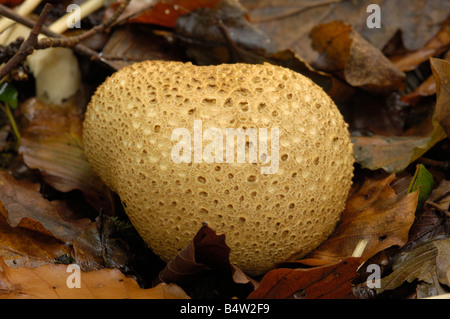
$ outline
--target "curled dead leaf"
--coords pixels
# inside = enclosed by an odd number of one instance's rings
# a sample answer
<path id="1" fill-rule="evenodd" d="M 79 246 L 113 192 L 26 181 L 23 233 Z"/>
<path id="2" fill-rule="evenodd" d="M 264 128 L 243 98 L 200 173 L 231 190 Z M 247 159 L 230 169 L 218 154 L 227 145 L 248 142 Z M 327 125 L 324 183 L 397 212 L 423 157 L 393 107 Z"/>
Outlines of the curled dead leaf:
<path id="1" fill-rule="evenodd" d="M 406 95 L 401 98 L 402 101 L 411 105 L 417 105 L 419 101 L 420 102 L 422 98 L 434 95 L 436 92 L 436 85 L 435 80 L 433 76 L 430 76 L 410 93 Z"/>
<path id="2" fill-rule="evenodd" d="M 422 124 L 426 129 L 422 133 L 419 128 L 415 128 L 400 136 L 386 136 L 382 135 L 364 136 L 352 136 L 355 159 L 362 167 L 374 170 L 381 168 L 390 173 L 397 173 L 402 171 L 410 164 L 422 156 L 435 145 L 447 137 L 446 129 L 448 131 L 450 127 L 450 113 L 448 105 L 450 100 L 450 83 L 448 77 L 450 70 L 450 62 L 438 59 L 431 59 L 431 63 L 436 83 L 437 97 L 434 113 L 430 119 L 425 119 Z"/>
<path id="3" fill-rule="evenodd" d="M 248 10 L 251 21 L 270 37 L 278 42 L 281 48 L 290 48 L 309 63 L 313 64 L 317 56 L 308 43 L 308 36 L 312 28 L 317 25 L 340 20 L 352 25 L 355 29 L 377 49 L 382 50 L 396 34 L 400 34 L 400 41 L 406 49 L 412 51 L 420 49 L 438 33 L 442 24 L 448 17 L 450 10 L 450 3 L 446 0 L 425 1 L 421 0 L 405 0 L 389 1 L 385 0 L 331 1 L 304 1 L 282 0 L 275 1 L 261 0 L 241 0 L 241 2 Z M 366 22 L 371 14 L 367 12 L 368 5 L 379 5 L 381 13 L 381 28 L 368 28 Z M 433 23 L 426 23 L 426 21 L 433 21 Z"/>
<path id="4" fill-rule="evenodd" d="M 229 285 L 239 284 L 248 286 L 251 291 L 257 286 L 257 282 L 243 273 L 238 267 L 232 264 L 229 259 L 230 249 L 226 244 L 224 234 L 218 235 L 215 231 L 205 224 L 199 230 L 193 240 L 186 245 L 167 265 L 159 274 L 157 279 L 154 284 L 162 282 L 169 283 L 176 283 L 182 286 L 194 282 L 201 276 L 205 276 L 208 272 L 212 271 Z"/>
<path id="5" fill-rule="evenodd" d="M 263 277 L 258 288 L 248 296 L 248 299 L 336 299 L 355 298 L 352 292 L 351 282 L 356 276 L 356 271 L 360 264 L 359 258 L 349 258 L 326 266 L 304 269 L 294 269 L 282 268 L 271 270 Z"/>
<path id="6" fill-rule="evenodd" d="M 108 228 L 106 224 L 100 229 L 97 222 L 93 222 L 88 218 L 80 217 L 78 213 L 70 208 L 67 202 L 62 200 L 56 200 L 50 201 L 44 198 L 40 192 L 40 185 L 26 180 L 18 180 L 5 172 L 0 172 L 0 213 L 10 228 L 22 228 L 43 234 L 48 237 L 50 241 L 55 240 L 73 248 L 70 254 L 84 270 L 93 270 L 105 267 L 116 267 L 123 266 L 129 256 L 125 253 L 127 249 L 113 239 L 109 238 L 105 232 Z"/>
<path id="7" fill-rule="evenodd" d="M 67 192 L 77 189 L 81 190 L 87 200 L 98 210 L 102 208 L 105 212 L 110 211 L 111 205 L 108 190 L 98 176 L 94 173 L 85 156 L 82 144 L 82 118 L 75 101 L 71 100 L 63 107 L 54 107 L 44 104 L 38 100 L 33 99 L 25 104 L 34 110 L 30 117 L 28 126 L 24 130 L 19 149 L 27 166 L 33 169 L 39 169 L 45 182 L 61 192 Z"/>
<path id="8" fill-rule="evenodd" d="M 80 287 L 76 289 L 70 288 L 67 282 L 72 272 L 67 272 L 67 265 L 61 265 L 49 264 L 34 268 L 22 268 L 14 269 L 7 267 L 2 258 L 0 258 L 0 299 L 114 299 L 189 299 L 189 297 L 181 288 L 174 284 L 168 284 L 162 283 L 153 288 L 147 289 L 142 289 L 135 280 L 124 276 L 118 269 L 103 269 L 90 272 L 80 272 Z"/>
<path id="9" fill-rule="evenodd" d="M 320 69 L 337 74 L 344 80 L 352 86 L 357 87 L 372 93 L 379 94 L 386 94 L 403 87 L 406 76 L 389 60 L 384 55 L 381 51 L 374 47 L 350 26 L 340 21 L 335 21 L 325 24 L 321 24 L 313 28 L 311 32 L 312 48 L 320 53 L 315 65 Z"/>
<path id="10" fill-rule="evenodd" d="M 419 191 L 407 194 L 395 192 L 391 185 L 395 178 L 394 173 L 386 178 L 376 179 L 367 178 L 361 186 L 349 195 L 344 212 L 342 213 L 340 221 L 335 231 L 326 241 L 310 254 L 307 258 L 323 260 L 330 262 L 335 262 L 352 256 L 359 242 L 366 241 L 366 245 L 360 256 L 363 262 L 381 251 L 394 245 L 403 246 L 408 240 L 408 232 L 415 219 L 415 214 Z"/>
<path id="11" fill-rule="evenodd" d="M 27 229 L 18 227 L 14 228 L 9 225 L 4 217 L 0 213 L 0 257 L 4 259 L 5 263 L 11 268 L 24 267 L 33 268 L 45 264 L 52 263 L 59 257 L 65 255 L 70 256 L 72 251 L 71 247 L 64 244 L 55 238 Z"/>
<path id="12" fill-rule="evenodd" d="M 431 58 L 430 60 L 431 66 L 436 83 L 436 93 L 437 97 L 435 109 L 434 114 L 435 120 L 441 125 L 448 136 L 450 136 L 450 71 L 450 62 L 442 59 Z"/>
<path id="13" fill-rule="evenodd" d="M 65 202 L 56 200 L 50 202 L 39 193 L 40 185 L 26 180 L 18 180 L 4 171 L 0 173 L 0 212 L 6 219 L 11 227 L 20 227 L 30 229 L 56 238 L 66 243 L 70 243 L 82 233 L 92 222 L 87 218 L 81 218 L 75 215 Z"/>
<path id="14" fill-rule="evenodd" d="M 443 285 L 448 286 L 447 272 L 450 266 L 450 239 L 444 238 L 426 242 L 410 251 L 400 255 L 395 261 L 393 265 L 393 271 L 388 275 L 382 278 L 380 282 L 380 287 L 375 289 L 379 294 L 385 291 L 394 289 L 406 282 L 412 282 L 418 280 L 417 291 L 417 297 L 420 298 L 433 296 L 447 292 Z"/>

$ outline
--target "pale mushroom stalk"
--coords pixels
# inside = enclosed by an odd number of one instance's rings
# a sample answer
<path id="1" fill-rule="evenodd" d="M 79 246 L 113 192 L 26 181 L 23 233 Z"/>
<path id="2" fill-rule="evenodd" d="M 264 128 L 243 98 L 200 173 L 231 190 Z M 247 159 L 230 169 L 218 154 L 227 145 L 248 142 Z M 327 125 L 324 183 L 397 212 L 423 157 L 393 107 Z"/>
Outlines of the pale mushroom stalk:
<path id="1" fill-rule="evenodd" d="M 43 1 L 41 0 L 25 0 L 22 4 L 16 7 L 15 10 L 19 15 L 23 16 L 27 16 Z M 3 18 L 0 18 L 0 44 L 4 44 L 9 35 L 10 29 L 8 33 L 4 31 L 16 23 L 12 20 L 5 17 L 1 17 Z"/>

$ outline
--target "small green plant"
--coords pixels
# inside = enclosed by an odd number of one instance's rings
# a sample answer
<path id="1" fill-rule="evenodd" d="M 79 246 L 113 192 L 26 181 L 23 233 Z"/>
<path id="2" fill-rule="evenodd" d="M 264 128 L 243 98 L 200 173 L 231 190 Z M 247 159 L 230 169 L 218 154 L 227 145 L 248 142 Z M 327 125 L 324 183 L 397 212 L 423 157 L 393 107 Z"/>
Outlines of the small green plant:
<path id="1" fill-rule="evenodd" d="M 13 132 L 16 138 L 16 142 L 15 151 L 17 151 L 20 144 L 21 136 L 14 117 L 12 111 L 17 108 L 18 104 L 18 92 L 10 83 L 6 82 L 2 82 L 0 85 L 0 107 L 5 113 L 10 123 Z"/>
<path id="2" fill-rule="evenodd" d="M 126 231 L 133 228 L 130 222 L 126 220 L 120 220 L 117 216 L 114 216 L 110 217 L 111 220 L 119 231 Z"/>

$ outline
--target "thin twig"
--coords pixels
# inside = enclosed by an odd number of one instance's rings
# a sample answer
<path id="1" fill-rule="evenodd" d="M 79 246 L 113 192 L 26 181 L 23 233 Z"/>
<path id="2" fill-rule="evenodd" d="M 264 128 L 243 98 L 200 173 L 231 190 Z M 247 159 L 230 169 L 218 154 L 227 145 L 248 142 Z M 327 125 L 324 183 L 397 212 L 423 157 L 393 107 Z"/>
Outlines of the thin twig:
<path id="1" fill-rule="evenodd" d="M 8 74 L 20 63 L 29 55 L 33 52 L 38 42 L 38 36 L 40 32 L 44 22 L 50 10 L 51 5 L 47 3 L 41 13 L 36 23 L 30 32 L 29 36 L 21 46 L 17 52 L 0 70 L 0 79 L 2 79 Z"/>
<path id="2" fill-rule="evenodd" d="M 450 162 L 448 161 L 439 161 L 426 158 L 421 157 L 416 161 L 418 162 L 428 166 L 432 166 L 437 168 L 446 170 L 449 169 L 450 165 Z"/>
<path id="3" fill-rule="evenodd" d="M 122 13 L 128 5 L 131 0 L 127 0 L 122 2 L 111 17 L 99 25 L 92 28 L 80 35 L 71 37 L 61 38 L 56 39 L 54 38 L 44 38 L 40 40 L 37 44 L 36 49 L 44 49 L 52 47 L 72 47 L 76 45 L 90 37 L 95 34 L 100 33 L 104 31 L 110 27 L 117 19 Z"/>
<path id="4" fill-rule="evenodd" d="M 439 213 L 444 214 L 448 217 L 450 217 L 450 212 L 448 210 L 444 210 L 440 208 L 440 206 L 436 203 L 432 201 L 426 201 L 425 204 L 438 211 Z"/>
<path id="5" fill-rule="evenodd" d="M 14 11 L 5 6 L 0 4 L 0 15 L 4 16 L 18 23 L 28 27 L 33 28 L 36 22 L 28 18 L 22 16 L 18 14 Z M 100 59 L 100 55 L 97 52 L 82 44 L 78 44 L 72 48 L 78 53 L 93 59 Z M 42 26 L 41 33 L 54 38 L 66 38 L 65 36 L 52 31 L 46 26 Z"/>
<path id="6" fill-rule="evenodd" d="M 72 27 L 91 14 L 96 11 L 103 7 L 107 0 L 86 0 L 79 5 L 79 11 L 74 11 L 68 12 L 50 25 L 49 27 L 51 30 L 60 34 L 64 33 L 67 29 Z"/>

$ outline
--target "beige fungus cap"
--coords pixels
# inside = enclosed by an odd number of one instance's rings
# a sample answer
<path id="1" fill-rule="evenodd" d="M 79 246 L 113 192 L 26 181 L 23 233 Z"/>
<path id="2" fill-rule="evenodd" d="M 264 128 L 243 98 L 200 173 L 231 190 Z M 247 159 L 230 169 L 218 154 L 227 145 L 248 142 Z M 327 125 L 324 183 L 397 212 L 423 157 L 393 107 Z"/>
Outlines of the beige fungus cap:
<path id="1" fill-rule="evenodd" d="M 93 95 L 85 116 L 83 136 L 86 155 L 93 168 L 110 188 L 118 194 L 132 223 L 151 249 L 165 261 L 169 261 L 193 238 L 204 222 L 217 232 L 226 234 L 226 243 L 231 249 L 230 260 L 249 275 L 259 275 L 283 261 L 301 257 L 313 250 L 331 234 L 344 208 L 353 175 L 353 153 L 347 125 L 331 98 L 318 86 L 309 79 L 291 70 L 274 65 L 226 64 L 215 66 L 195 66 L 189 63 L 153 61 L 146 61 L 123 68 L 107 79 Z M 194 139 L 194 120 L 201 120 L 203 133 L 209 128 L 217 128 L 225 134 L 227 128 L 244 128 L 267 129 L 269 153 L 271 142 L 270 133 L 273 128 L 279 129 L 278 170 L 273 174 L 261 174 L 261 168 L 270 165 L 259 160 L 250 164 L 248 154 L 245 163 L 236 163 L 236 148 L 234 163 L 225 163 L 226 143 L 223 150 L 224 158 L 223 163 L 175 163 L 171 154 L 173 148 L 181 139 L 171 140 L 173 131 L 178 128 L 186 128 Z M 213 140 L 203 140 L 203 149 Z M 247 152 L 251 143 L 246 143 Z"/>

